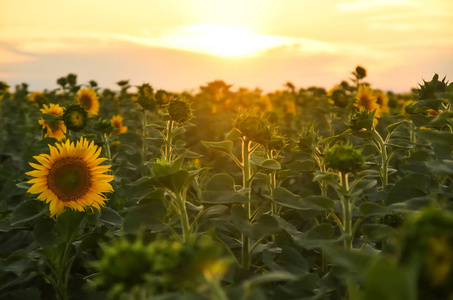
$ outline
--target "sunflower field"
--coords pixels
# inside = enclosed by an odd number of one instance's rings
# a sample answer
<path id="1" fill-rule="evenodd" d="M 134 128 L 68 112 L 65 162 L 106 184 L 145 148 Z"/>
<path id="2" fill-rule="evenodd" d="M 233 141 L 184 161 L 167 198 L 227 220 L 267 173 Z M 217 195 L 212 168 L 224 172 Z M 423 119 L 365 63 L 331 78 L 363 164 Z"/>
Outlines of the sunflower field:
<path id="1" fill-rule="evenodd" d="M 410 93 L 398 94 L 375 89 L 366 80 L 367 70 L 358 65 L 348 78 L 329 90 L 317 87 L 299 88 L 287 81 L 282 90 L 266 93 L 259 89 L 237 88 L 220 80 L 209 82 L 195 93 L 154 90 L 151 84 L 131 85 L 128 80 L 118 81 L 116 90 L 100 88 L 95 80 L 80 84 L 72 73 L 57 79 L 58 89 L 31 92 L 26 83 L 12 87 L 0 81 L 0 299 L 102 299 L 185 299 L 189 300 L 340 299 L 380 300 L 453 299 L 453 85 L 436 74 L 428 81 L 422 79 Z"/>

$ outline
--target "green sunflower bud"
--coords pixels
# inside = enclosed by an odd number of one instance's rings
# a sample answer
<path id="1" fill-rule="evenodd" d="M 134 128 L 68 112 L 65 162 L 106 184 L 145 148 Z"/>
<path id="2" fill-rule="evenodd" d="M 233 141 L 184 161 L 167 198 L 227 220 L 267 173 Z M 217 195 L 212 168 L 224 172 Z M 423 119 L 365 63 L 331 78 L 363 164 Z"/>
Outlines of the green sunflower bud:
<path id="1" fill-rule="evenodd" d="M 363 129 L 369 130 L 373 127 L 374 121 L 374 116 L 376 111 L 369 112 L 366 110 L 362 110 L 357 112 L 356 112 L 352 115 L 351 115 L 347 124 L 346 125 L 351 129 L 355 131 L 359 131 Z"/>
<path id="2" fill-rule="evenodd" d="M 169 103 L 167 107 L 167 110 L 169 115 L 172 120 L 178 123 L 183 123 L 189 121 L 192 117 L 192 111 L 190 105 L 190 104 L 186 99 L 178 97 L 172 99 Z"/>
<path id="3" fill-rule="evenodd" d="M 148 246 L 144 246 L 141 240 L 137 240 L 135 243 L 131 243 L 125 239 L 122 239 L 109 246 L 102 246 L 104 254 L 101 260 L 94 265 L 100 273 L 97 279 L 97 283 L 102 286 L 110 289 L 110 296 L 115 297 L 122 293 L 126 293 L 146 284 L 148 276 L 152 271 L 154 258 Z"/>
<path id="4" fill-rule="evenodd" d="M 141 105 L 144 110 L 148 110 L 151 111 L 155 109 L 156 107 L 156 102 L 154 99 L 154 98 L 147 96 L 139 96 L 137 100 L 137 102 Z"/>
<path id="5" fill-rule="evenodd" d="M 268 124 L 267 120 L 262 117 L 249 115 L 250 114 L 240 114 L 234 122 L 234 127 L 244 136 L 253 141 L 264 145 L 270 142 L 272 134 Z"/>
<path id="6" fill-rule="evenodd" d="M 346 94 L 345 90 L 341 89 L 336 89 L 332 92 L 331 97 L 331 98 L 336 106 L 343 108 L 345 108 L 348 106 L 349 102 L 348 98 Z"/>
<path id="7" fill-rule="evenodd" d="M 445 299 L 446 294 L 452 296 L 451 284 L 453 281 L 453 218 L 453 214 L 450 210 L 442 209 L 429 208 L 422 211 L 414 217 L 409 218 L 402 231 L 400 262 L 405 265 L 415 264 L 419 270 L 418 275 L 419 299 Z"/>
<path id="8" fill-rule="evenodd" d="M 423 79 L 423 85 L 419 84 L 420 88 L 415 90 L 418 94 L 418 96 L 419 100 L 436 99 L 436 94 L 439 93 L 445 92 L 447 88 L 448 82 L 444 81 L 446 80 L 445 76 L 441 81 L 438 80 L 439 78 L 438 74 L 435 74 L 432 79 L 431 81 L 427 82 Z"/>
<path id="9" fill-rule="evenodd" d="M 162 106 L 168 104 L 170 100 L 170 94 L 164 90 L 161 90 L 161 89 L 157 91 L 155 97 L 157 104 L 158 104 Z"/>
<path id="10" fill-rule="evenodd" d="M 299 136 L 297 144 L 300 150 L 307 153 L 311 153 L 317 146 L 320 139 L 318 136 L 318 133 L 314 131 L 314 127 L 312 126 L 311 125 L 310 129 L 306 128 L 305 127 L 299 135 Z"/>
<path id="11" fill-rule="evenodd" d="M 365 162 L 360 150 L 353 149 L 352 145 L 336 144 L 331 148 L 326 151 L 325 156 L 325 164 L 327 168 L 344 173 L 354 173 L 360 170 L 363 166 Z"/>
<path id="12" fill-rule="evenodd" d="M 274 132 L 272 135 L 270 140 L 268 144 L 267 145 L 268 149 L 280 151 L 282 150 L 288 145 L 287 138 L 278 134 L 277 132 Z"/>
<path id="13" fill-rule="evenodd" d="M 65 109 L 64 113 L 62 118 L 68 130 L 79 131 L 86 127 L 88 117 L 87 113 L 84 108 L 83 108 L 79 105 L 71 105 Z"/>
<path id="14" fill-rule="evenodd" d="M 113 132 L 114 128 L 111 123 L 111 121 L 103 119 L 99 119 L 94 125 L 93 128 L 97 131 L 101 133 L 109 135 L 109 134 Z"/>

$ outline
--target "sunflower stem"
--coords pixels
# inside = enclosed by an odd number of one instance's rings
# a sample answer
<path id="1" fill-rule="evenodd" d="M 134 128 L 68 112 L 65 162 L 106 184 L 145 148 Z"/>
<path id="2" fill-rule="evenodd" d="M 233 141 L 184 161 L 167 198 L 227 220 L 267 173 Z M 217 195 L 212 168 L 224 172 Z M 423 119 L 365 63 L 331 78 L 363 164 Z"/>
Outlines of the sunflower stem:
<path id="1" fill-rule="evenodd" d="M 341 199 L 343 211 L 343 232 L 346 236 L 344 241 L 344 245 L 345 249 L 352 249 L 352 239 L 353 241 L 352 232 L 352 209 L 349 197 L 349 191 L 348 174 L 344 172 L 339 172 L 341 183 L 340 181 L 342 191 L 342 195 Z"/>
<path id="2" fill-rule="evenodd" d="M 249 189 L 251 184 L 250 178 L 251 174 L 250 167 L 250 162 L 251 150 L 250 152 L 251 141 L 247 140 L 246 138 L 242 138 L 242 161 L 243 183 L 243 188 Z M 248 270 L 250 265 L 250 255 L 249 251 L 250 247 L 250 241 L 249 237 L 242 233 L 241 237 L 242 241 L 242 267 L 246 270 Z M 247 193 L 248 202 L 242 206 L 245 208 L 247 220 L 250 221 L 251 213 L 251 195 L 250 190 Z"/>
<path id="3" fill-rule="evenodd" d="M 191 232 L 189 221 L 189 220 L 185 203 L 185 198 L 182 194 L 182 193 L 186 194 L 185 193 L 184 189 L 182 192 L 175 193 L 175 198 L 177 205 L 179 209 L 181 225 L 182 229 L 183 241 L 185 243 L 189 243 L 189 245 L 192 241 Z"/>

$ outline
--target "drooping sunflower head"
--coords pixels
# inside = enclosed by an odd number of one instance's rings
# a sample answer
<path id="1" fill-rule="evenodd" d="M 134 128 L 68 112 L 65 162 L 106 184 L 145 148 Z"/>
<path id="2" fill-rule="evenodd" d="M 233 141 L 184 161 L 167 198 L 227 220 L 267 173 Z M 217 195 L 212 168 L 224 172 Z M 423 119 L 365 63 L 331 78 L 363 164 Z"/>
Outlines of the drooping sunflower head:
<path id="1" fill-rule="evenodd" d="M 96 92 L 90 88 L 85 88 L 78 91 L 76 98 L 77 103 L 85 109 L 89 115 L 93 116 L 98 115 L 99 111 L 99 100 L 98 96 Z"/>
<path id="2" fill-rule="evenodd" d="M 113 127 L 114 128 L 110 135 L 114 135 L 127 132 L 128 127 L 127 126 L 123 126 L 123 117 L 120 115 L 114 115 L 111 120 L 111 124 Z"/>
<path id="3" fill-rule="evenodd" d="M 25 174 L 35 177 L 27 182 L 33 184 L 27 192 L 33 194 L 39 194 L 37 198 L 42 201 L 49 203 L 51 217 L 60 215 L 67 207 L 79 211 L 83 211 L 88 207 L 98 209 L 108 200 L 102 193 L 112 192 L 114 188 L 108 183 L 113 180 L 115 176 L 104 173 L 110 171 L 110 165 L 100 165 L 108 158 L 98 158 L 101 151 L 93 142 L 90 143 L 83 137 L 75 144 L 68 140 L 64 143 L 58 143 L 54 146 L 49 145 L 51 155 L 43 153 L 34 157 L 40 164 L 29 163 L 35 169 Z"/>
<path id="4" fill-rule="evenodd" d="M 67 128 L 67 129 L 77 131 L 81 130 L 86 127 L 88 115 L 86 111 L 79 105 L 71 105 L 65 109 L 63 116 L 63 120 Z"/>
<path id="5" fill-rule="evenodd" d="M 44 104 L 41 110 L 43 116 L 38 122 L 42 127 L 44 131 L 44 137 L 51 137 L 55 138 L 59 141 L 65 139 L 66 127 L 63 121 L 59 118 L 63 113 L 63 107 L 60 107 L 59 104 L 49 104 L 49 106 Z"/>

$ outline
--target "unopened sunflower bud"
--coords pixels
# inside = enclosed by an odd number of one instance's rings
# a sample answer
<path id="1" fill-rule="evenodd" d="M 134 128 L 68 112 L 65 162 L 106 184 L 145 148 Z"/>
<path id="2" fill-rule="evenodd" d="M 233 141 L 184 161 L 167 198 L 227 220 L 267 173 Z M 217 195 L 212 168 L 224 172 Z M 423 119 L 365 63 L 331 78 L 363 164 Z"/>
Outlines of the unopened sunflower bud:
<path id="1" fill-rule="evenodd" d="M 288 145 L 287 140 L 287 138 L 278 134 L 274 132 L 272 135 L 270 140 L 268 144 L 267 145 L 268 149 L 274 150 L 278 150 L 278 151 L 282 150 Z"/>
<path id="2" fill-rule="evenodd" d="M 353 173 L 359 171 L 363 167 L 364 163 L 364 159 L 360 150 L 353 149 L 352 145 L 347 145 L 337 144 L 325 152 L 325 164 L 327 168 L 344 173 Z"/>
<path id="3" fill-rule="evenodd" d="M 64 113 L 62 118 L 68 130 L 79 131 L 86 127 L 87 121 L 88 116 L 86 110 L 79 105 L 71 105 L 65 109 Z"/>
<path id="4" fill-rule="evenodd" d="M 356 71 L 356 75 L 358 79 L 361 79 L 367 76 L 367 74 L 366 69 L 361 66 L 357 66 L 355 70 Z"/>
<path id="5" fill-rule="evenodd" d="M 155 109 L 156 108 L 156 104 L 155 99 L 147 96 L 139 96 L 137 100 L 137 102 L 141 105 L 144 110 L 148 110 L 151 111 Z"/>
<path id="6" fill-rule="evenodd" d="M 179 123 L 183 123 L 190 120 L 192 117 L 192 111 L 190 105 L 190 104 L 186 99 L 178 97 L 172 99 L 169 103 L 167 107 L 167 110 L 171 119 L 176 122 Z"/>
<path id="7" fill-rule="evenodd" d="M 377 119 L 374 118 L 375 112 L 376 111 L 369 112 L 366 110 L 362 110 L 357 112 L 350 116 L 347 126 L 351 129 L 355 131 L 359 131 L 363 129 L 370 130 Z"/>
<path id="8" fill-rule="evenodd" d="M 266 120 L 262 117 L 254 116 L 246 114 L 243 114 L 238 116 L 234 122 L 234 127 L 244 136 L 255 142 L 259 143 L 264 145 L 270 142 L 271 138 L 271 131 Z"/>
<path id="9" fill-rule="evenodd" d="M 441 81 L 438 80 L 439 78 L 438 74 L 435 74 L 432 79 L 431 81 L 427 82 L 423 80 L 423 85 L 419 84 L 420 88 L 415 90 L 417 91 L 419 100 L 436 99 L 436 94 L 438 93 L 445 92 L 447 88 L 448 82 L 444 81 L 446 80 L 445 76 Z"/>
<path id="10" fill-rule="evenodd" d="M 162 106 L 168 104 L 170 100 L 170 94 L 164 90 L 161 90 L 161 89 L 157 91 L 155 97 L 157 104 L 158 104 Z"/>
<path id="11" fill-rule="evenodd" d="M 97 131 L 101 133 L 109 135 L 113 132 L 114 128 L 111 123 L 111 121 L 103 119 L 99 119 L 94 125 L 93 128 Z"/>
<path id="12" fill-rule="evenodd" d="M 317 146 L 318 143 L 320 139 L 317 132 L 315 132 L 313 126 L 309 129 L 305 127 L 299 135 L 299 138 L 297 144 L 300 150 L 307 153 L 311 153 Z"/>

